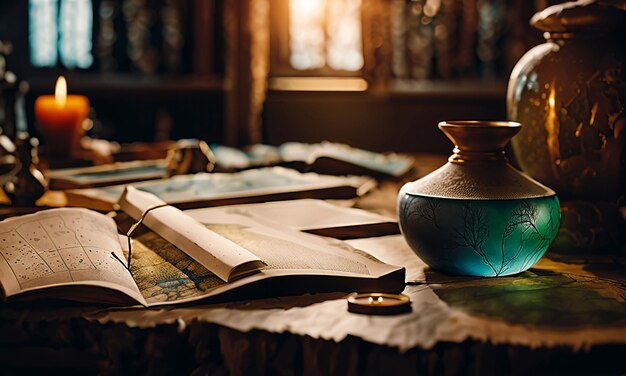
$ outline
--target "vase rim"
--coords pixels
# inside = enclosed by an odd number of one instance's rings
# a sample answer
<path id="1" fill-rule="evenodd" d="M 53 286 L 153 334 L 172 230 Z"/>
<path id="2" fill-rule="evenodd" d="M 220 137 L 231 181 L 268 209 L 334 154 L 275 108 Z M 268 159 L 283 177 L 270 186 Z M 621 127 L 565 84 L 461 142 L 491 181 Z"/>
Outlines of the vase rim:
<path id="1" fill-rule="evenodd" d="M 578 0 L 552 5 L 532 16 L 530 24 L 541 31 L 561 33 L 579 31 L 607 31 L 624 30 L 626 27 L 626 5 L 622 2 L 615 2 L 592 0 Z"/>
<path id="2" fill-rule="evenodd" d="M 497 127 L 518 128 L 522 126 L 521 123 L 513 121 L 505 121 L 483 120 L 449 120 L 447 121 L 442 121 L 438 123 L 438 127 L 459 127 L 486 128 Z"/>

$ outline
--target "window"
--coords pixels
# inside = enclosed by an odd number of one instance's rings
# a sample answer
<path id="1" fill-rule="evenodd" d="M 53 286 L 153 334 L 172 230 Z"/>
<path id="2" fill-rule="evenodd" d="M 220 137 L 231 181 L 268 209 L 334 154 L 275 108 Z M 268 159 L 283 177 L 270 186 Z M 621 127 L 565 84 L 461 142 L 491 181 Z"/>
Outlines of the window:
<path id="1" fill-rule="evenodd" d="M 57 59 L 57 7 L 57 0 L 30 0 L 29 7 L 29 31 L 30 57 L 31 63 L 37 67 L 48 67 L 56 65 Z"/>
<path id="2" fill-rule="evenodd" d="M 361 0 L 274 0 L 272 4 L 272 75 L 355 75 L 359 73 L 364 63 L 362 48 L 361 25 Z"/>
<path id="3" fill-rule="evenodd" d="M 36 67 L 52 67 L 57 65 L 60 59 L 61 64 L 68 68 L 79 68 L 84 69 L 89 68 L 93 64 L 92 45 L 93 13 L 91 0 L 29 0 L 29 38 L 31 63 Z"/>

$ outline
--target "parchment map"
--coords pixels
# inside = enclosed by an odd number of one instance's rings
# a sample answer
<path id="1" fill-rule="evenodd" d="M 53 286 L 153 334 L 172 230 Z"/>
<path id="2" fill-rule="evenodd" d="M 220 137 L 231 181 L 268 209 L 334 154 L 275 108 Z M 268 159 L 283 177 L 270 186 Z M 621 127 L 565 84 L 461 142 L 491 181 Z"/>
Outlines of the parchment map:
<path id="1" fill-rule="evenodd" d="M 105 281 L 115 283 L 136 291 L 132 279 L 121 263 L 112 256 L 111 252 L 117 252 L 122 255 L 115 225 L 100 214 L 75 210 L 42 212 L 32 217 L 3 224 L 0 228 L 0 255 L 7 263 L 21 289 L 60 283 L 92 281 Z"/>
<path id="2" fill-rule="evenodd" d="M 206 198 L 217 197 L 227 194 L 239 194 L 263 190 L 274 189 L 283 192 L 286 188 L 301 187 L 308 188 L 317 186 L 320 182 L 331 181 L 335 183 L 341 179 L 322 179 L 318 176 L 311 176 L 276 168 L 266 168 L 268 169 L 250 170 L 235 174 L 223 174 L 184 176 L 169 179 L 152 181 L 134 185 L 137 189 L 155 194 L 166 202 L 174 202 L 191 198 Z M 123 192 L 125 186 L 100 187 L 97 191 L 109 197 L 117 199 Z M 349 178 L 342 183 L 350 182 Z"/>
<path id="3" fill-rule="evenodd" d="M 168 302 L 205 295 L 208 290 L 226 283 L 169 242 L 152 232 L 148 232 L 132 239 L 132 256 L 131 269 L 137 285 L 142 295 L 148 304 L 159 302 Z"/>
<path id="4" fill-rule="evenodd" d="M 226 284 L 222 280 L 167 241 L 152 232 L 148 232 L 132 239 L 133 257 L 131 267 L 135 281 L 147 303 L 166 302 L 207 295 L 210 290 Z M 324 253 L 297 243 L 253 231 L 245 226 L 233 224 L 208 224 L 208 228 L 247 249 L 265 261 L 268 269 L 304 269 L 351 272 L 366 275 L 370 274 L 365 264 L 341 256 Z"/>

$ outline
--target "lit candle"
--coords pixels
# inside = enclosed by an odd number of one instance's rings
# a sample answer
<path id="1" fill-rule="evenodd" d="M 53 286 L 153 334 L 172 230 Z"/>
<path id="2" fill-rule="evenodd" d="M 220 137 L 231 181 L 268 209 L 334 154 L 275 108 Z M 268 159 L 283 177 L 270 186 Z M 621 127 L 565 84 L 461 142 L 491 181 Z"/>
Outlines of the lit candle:
<path id="1" fill-rule="evenodd" d="M 64 77 L 60 76 L 56 83 L 54 96 L 50 95 L 41 96 L 36 99 L 35 106 L 35 113 L 46 142 L 46 148 L 49 155 L 53 157 L 66 157 L 70 154 L 72 150 L 77 150 L 83 131 L 82 125 L 89 112 L 89 101 L 85 96 L 75 95 L 67 95 L 67 85 Z"/>
<path id="2" fill-rule="evenodd" d="M 401 294 L 371 293 L 356 294 L 356 293 L 348 297 L 348 311 L 355 313 L 377 315 L 390 315 L 411 312 L 411 302 L 408 296 Z"/>

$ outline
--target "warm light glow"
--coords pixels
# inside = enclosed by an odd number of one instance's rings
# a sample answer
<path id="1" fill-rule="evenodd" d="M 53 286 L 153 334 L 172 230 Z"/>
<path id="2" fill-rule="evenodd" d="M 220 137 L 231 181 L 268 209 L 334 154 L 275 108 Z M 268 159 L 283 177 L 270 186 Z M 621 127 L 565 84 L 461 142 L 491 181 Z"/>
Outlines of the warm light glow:
<path id="1" fill-rule="evenodd" d="M 354 91 L 366 91 L 368 87 L 367 81 L 361 78 L 342 77 L 344 78 L 330 77 L 278 77 L 270 79 L 269 86 L 272 90 L 283 91 L 341 91 L 345 92 Z"/>
<path id="2" fill-rule="evenodd" d="M 368 303 L 370 304 L 374 304 L 374 305 L 383 303 L 384 300 L 383 297 L 377 297 L 375 301 L 372 296 L 368 298 Z"/>
<path id="3" fill-rule="evenodd" d="M 55 89 L 55 99 L 57 106 L 61 108 L 65 107 L 67 99 L 67 84 L 65 79 L 63 76 L 59 76 L 59 77 L 56 82 Z"/>
<path id="4" fill-rule="evenodd" d="M 326 5 L 326 0 L 290 0 L 290 60 L 291 64 L 295 69 L 302 70 L 322 68 L 326 63 L 324 50 L 325 44 L 324 17 L 324 12 Z"/>
<path id="5" fill-rule="evenodd" d="M 357 71 L 362 68 L 364 62 L 362 50 L 361 29 L 361 0 L 347 0 L 335 1 L 328 2 L 326 14 L 326 32 L 327 38 L 326 42 L 327 64 L 333 69 L 351 71 Z"/>
<path id="6" fill-rule="evenodd" d="M 319 14 L 323 13 L 325 4 L 325 0 L 320 1 L 318 0 L 291 0 L 290 5 L 293 11 L 300 14 L 305 14 L 312 15 Z"/>
<path id="7" fill-rule="evenodd" d="M 423 12 L 424 10 L 424 15 L 428 17 L 434 17 L 438 12 L 441 6 L 441 0 L 427 0 L 425 6 L 424 4 Z"/>
<path id="8" fill-rule="evenodd" d="M 321 69 L 327 66 L 335 70 L 357 71 L 362 68 L 363 64 L 360 17 L 361 0 L 290 0 L 289 32 L 290 42 L 290 65 L 297 70 Z"/>
<path id="9" fill-rule="evenodd" d="M 555 106 L 555 93 L 554 89 L 552 89 L 549 97 L 549 101 L 550 111 L 553 111 Z"/>
<path id="10" fill-rule="evenodd" d="M 549 93 L 547 110 L 545 122 L 545 127 L 547 134 L 547 142 L 551 159 L 555 162 L 551 167 L 556 170 L 561 161 L 560 134 L 560 122 L 557 113 L 555 100 L 556 96 L 555 82 L 553 80 L 550 85 L 550 93 Z"/>

